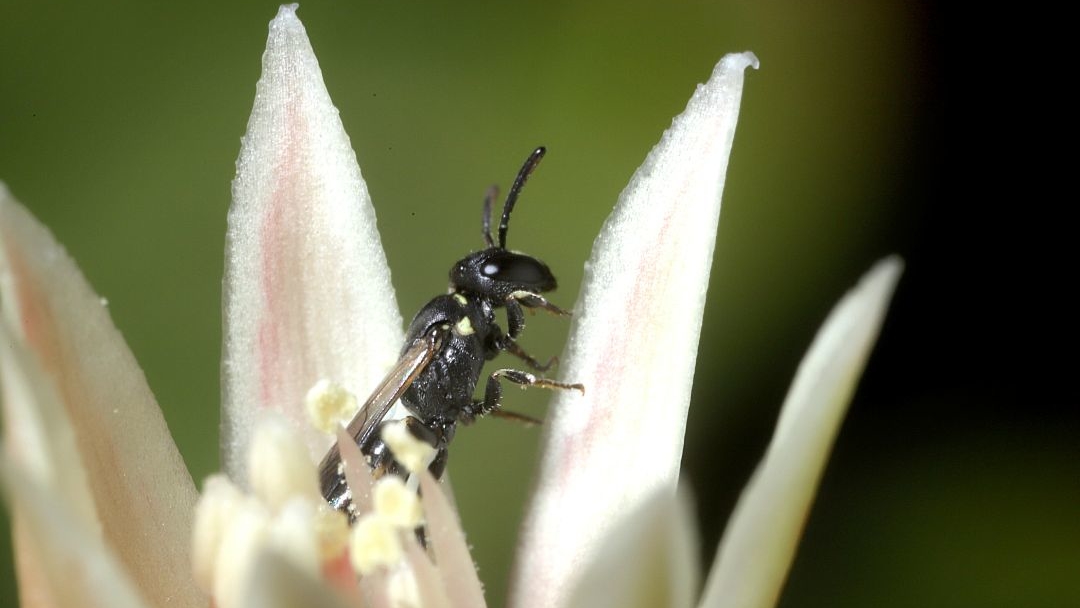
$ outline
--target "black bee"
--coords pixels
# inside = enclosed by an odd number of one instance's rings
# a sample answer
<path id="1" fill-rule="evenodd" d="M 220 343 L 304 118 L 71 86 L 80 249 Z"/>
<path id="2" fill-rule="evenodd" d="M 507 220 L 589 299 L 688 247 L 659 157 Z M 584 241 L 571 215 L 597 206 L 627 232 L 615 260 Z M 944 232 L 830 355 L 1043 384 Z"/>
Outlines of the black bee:
<path id="1" fill-rule="evenodd" d="M 498 245 L 491 236 L 491 207 L 498 189 L 490 188 L 483 202 L 482 231 L 487 247 L 456 262 L 450 270 L 450 293 L 434 298 L 418 312 L 410 324 L 400 358 L 349 423 L 347 430 L 367 457 L 376 477 L 386 474 L 407 474 L 382 440 L 378 431 L 388 411 L 399 398 L 410 414 L 404 421 L 412 434 L 434 447 L 437 453 L 428 470 L 439 479 L 447 463 L 448 447 L 458 424 L 470 424 L 478 417 L 490 415 L 536 423 L 531 417 L 501 410 L 501 379 L 525 386 L 584 390 L 583 385 L 555 382 L 521 370 L 499 369 L 489 374 L 483 399 L 473 397 L 484 363 L 504 351 L 521 358 L 528 366 L 542 372 L 550 368 L 556 358 L 541 364 L 515 343 L 525 326 L 523 308 L 540 309 L 559 316 L 571 314 L 550 303 L 540 294 L 556 289 L 556 280 L 545 263 L 531 256 L 508 250 L 505 246 L 510 215 L 524 184 L 545 154 L 545 147 L 537 147 L 522 166 L 505 200 L 498 231 Z M 320 465 L 320 483 L 324 498 L 335 508 L 348 512 L 352 497 L 342 471 L 339 447 L 335 442 Z M 505 334 L 496 321 L 495 309 L 505 307 L 508 325 Z"/>

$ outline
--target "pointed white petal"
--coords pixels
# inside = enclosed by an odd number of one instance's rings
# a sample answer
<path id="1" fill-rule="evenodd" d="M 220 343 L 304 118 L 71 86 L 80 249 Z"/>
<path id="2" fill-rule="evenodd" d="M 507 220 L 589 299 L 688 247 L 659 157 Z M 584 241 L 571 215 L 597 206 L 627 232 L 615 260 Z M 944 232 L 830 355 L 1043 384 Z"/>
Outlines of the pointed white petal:
<path id="1" fill-rule="evenodd" d="M 466 541 L 457 512 L 447 496 L 445 485 L 436 481 L 427 470 L 419 472 L 421 492 L 430 543 L 439 567 L 438 571 L 451 604 L 457 608 L 482 608 L 486 605 L 481 584 Z"/>
<path id="2" fill-rule="evenodd" d="M 0 481 L 12 508 L 17 552 L 20 558 L 20 583 L 25 582 L 21 559 L 30 558 L 38 570 L 32 576 L 42 576 L 27 589 L 20 588 L 24 606 L 33 605 L 35 599 L 45 605 L 111 608 L 141 608 L 147 605 L 112 553 L 108 550 L 95 530 L 88 529 L 80 515 L 30 476 L 25 475 L 6 457 L 0 455 Z M 175 606 L 198 606 L 189 598 L 173 598 Z"/>
<path id="3" fill-rule="evenodd" d="M 691 608 L 698 591 L 700 566 L 698 557 L 697 534 L 689 498 L 683 493 L 671 494 L 665 489 L 661 489 L 625 517 L 605 539 L 596 556 L 587 566 L 568 604 L 570 608 Z"/>
<path id="4" fill-rule="evenodd" d="M 301 434 L 315 462 L 320 458 L 332 439 L 310 427 L 304 409 L 305 393 L 320 380 L 330 379 L 357 395 L 366 395 L 394 359 L 402 340 L 401 319 L 394 299 L 388 269 L 375 226 L 374 211 L 350 143 L 323 82 L 321 71 L 294 5 L 283 6 L 271 24 L 255 101 L 239 157 L 228 219 L 224 292 L 223 419 L 223 457 L 226 470 L 234 480 L 243 480 L 249 433 L 258 410 L 270 409 L 283 413 Z"/>
<path id="5" fill-rule="evenodd" d="M 161 605 L 167 600 L 183 606 L 204 599 L 186 568 L 178 570 L 174 565 L 190 563 L 190 538 L 196 491 L 141 371 L 102 304 L 67 253 L 39 223 L 0 186 L 0 299 L 12 338 L 21 341 L 50 380 L 64 408 L 86 476 L 100 523 L 102 536 L 150 602 Z M 54 447 L 71 438 L 62 427 L 40 429 L 40 433 L 59 433 L 49 440 Z M 55 462 L 55 467 L 80 466 L 73 462 Z M 55 496 L 54 500 L 81 500 L 77 497 Z M 54 490 L 72 487 L 63 484 Z"/>
<path id="6" fill-rule="evenodd" d="M 623 515 L 635 509 L 661 487 L 673 492 L 678 474 L 686 416 L 723 187 L 741 97 L 744 70 L 758 62 L 750 52 L 723 57 L 707 84 L 700 85 L 687 106 L 632 178 L 594 244 L 562 367 L 562 379 L 586 385 L 584 397 L 575 391 L 560 391 L 552 408 L 537 494 L 526 522 L 524 541 L 516 568 L 516 599 L 519 604 L 560 606 L 575 573 L 581 571 L 600 540 Z M 662 416 L 657 414 L 657 403 L 663 404 Z"/>
<path id="7" fill-rule="evenodd" d="M 747 608 L 764 608 L 774 606 L 786 577 L 824 466 L 852 395 L 880 329 L 902 267 L 900 259 L 890 257 L 878 263 L 832 311 L 803 360 L 784 403 L 774 436 L 763 460 L 739 502 L 725 531 L 706 589 L 703 606 Z"/>

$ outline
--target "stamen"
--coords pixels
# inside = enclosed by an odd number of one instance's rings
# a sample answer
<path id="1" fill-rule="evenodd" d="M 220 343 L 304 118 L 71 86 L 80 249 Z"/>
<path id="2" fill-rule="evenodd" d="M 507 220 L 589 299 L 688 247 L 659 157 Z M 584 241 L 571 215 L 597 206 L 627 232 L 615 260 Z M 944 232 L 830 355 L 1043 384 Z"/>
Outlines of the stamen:
<path id="1" fill-rule="evenodd" d="M 232 521 L 235 517 L 243 500 L 243 494 L 222 473 L 207 478 L 204 483 L 203 491 L 196 506 L 193 528 L 193 538 L 192 561 L 195 581 L 203 591 L 210 593 L 213 588 L 213 579 L 222 543 Z"/>
<path id="2" fill-rule="evenodd" d="M 434 460 L 436 453 L 435 448 L 415 437 L 407 428 L 404 422 L 384 425 L 381 431 L 381 438 L 389 447 L 395 459 L 411 473 L 416 473 L 425 469 Z"/>
<path id="3" fill-rule="evenodd" d="M 358 402 L 355 396 L 341 385 L 323 378 L 310 388 L 305 397 L 305 403 L 310 422 L 318 429 L 328 434 L 333 434 L 340 425 L 349 421 L 355 415 L 359 408 Z"/>
<path id="4" fill-rule="evenodd" d="M 315 514 L 315 532 L 318 543 L 319 552 L 323 562 L 328 562 L 338 557 L 347 547 L 349 540 L 349 529 L 347 517 L 344 513 L 331 508 L 326 502 L 321 502 Z"/>
<path id="5" fill-rule="evenodd" d="M 293 496 L 304 496 L 314 500 L 320 497 L 317 473 L 306 448 L 284 421 L 276 418 L 265 418 L 257 425 L 250 449 L 248 466 L 249 484 L 255 494 L 275 511 L 279 509 Z"/>
<path id="6" fill-rule="evenodd" d="M 373 499 L 375 512 L 393 524 L 402 528 L 412 529 L 417 527 L 423 523 L 423 512 L 419 497 L 415 490 L 410 490 L 401 479 L 392 475 L 382 477 L 375 485 Z"/>
<path id="7" fill-rule="evenodd" d="M 270 523 L 268 539 L 270 546 L 299 569 L 316 579 L 320 576 L 322 563 L 316 529 L 316 509 L 313 503 L 303 497 L 295 497 L 285 504 Z"/>
<path id="8" fill-rule="evenodd" d="M 380 567 L 388 567 L 396 564 L 402 559 L 403 551 L 398 528 L 384 518 L 376 514 L 368 514 L 358 519 L 352 528 L 350 539 L 350 559 L 355 570 L 362 575 L 370 574 Z"/>
<path id="9" fill-rule="evenodd" d="M 244 498 L 238 502 L 238 507 L 228 523 L 217 557 L 213 574 L 212 595 L 218 608 L 237 608 L 243 604 L 245 591 L 249 584 L 249 579 L 252 574 L 256 556 L 265 545 L 268 534 L 269 515 L 263 505 L 251 498 Z"/>
<path id="10" fill-rule="evenodd" d="M 313 579 L 321 579 L 324 564 L 340 559 L 349 543 L 349 527 L 345 515 L 330 508 L 317 492 L 316 472 L 303 445 L 293 435 L 290 428 L 278 419 L 264 419 L 257 426 L 251 446 L 249 473 L 254 494 L 246 494 L 221 474 L 208 478 L 196 508 L 192 556 L 194 574 L 197 584 L 212 597 L 219 608 L 235 608 L 243 603 L 258 556 L 265 551 L 274 551 Z"/>
<path id="11" fill-rule="evenodd" d="M 421 608 L 422 605 L 418 583 L 415 574 L 411 568 L 400 568 L 391 573 L 386 582 L 387 595 L 390 605 L 396 608 Z"/>

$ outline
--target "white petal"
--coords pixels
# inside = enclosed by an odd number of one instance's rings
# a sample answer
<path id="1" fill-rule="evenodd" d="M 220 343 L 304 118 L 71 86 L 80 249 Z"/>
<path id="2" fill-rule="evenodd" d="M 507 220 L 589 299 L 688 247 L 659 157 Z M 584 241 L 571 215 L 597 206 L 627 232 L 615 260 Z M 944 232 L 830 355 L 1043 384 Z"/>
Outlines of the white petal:
<path id="1" fill-rule="evenodd" d="M 101 528 L 83 464 L 76 448 L 74 432 L 51 380 L 41 369 L 34 357 L 21 342 L 14 339 L 6 322 L 0 322 L 0 386 L 2 390 L 4 455 L 26 477 L 47 490 L 42 492 L 63 503 L 69 512 L 70 525 L 78 528 L 82 535 L 101 545 Z M 57 584 L 63 584 L 62 560 L 55 552 L 68 553 L 68 547 L 35 538 L 41 523 L 31 518 L 29 526 L 16 503 L 12 508 L 15 537 L 14 548 L 18 567 L 20 594 L 23 598 L 40 596 L 49 597 L 65 593 L 63 589 L 52 589 Z M 9 491 L 18 492 L 20 486 L 14 484 Z M 33 504 L 32 500 L 23 499 L 23 503 Z M 36 605 L 27 600 L 24 605 Z"/>
<path id="2" fill-rule="evenodd" d="M 403 336 L 388 269 L 375 226 L 375 213 L 349 141 L 323 82 L 322 74 L 294 5 L 282 6 L 270 29 L 254 105 L 239 156 L 228 223 L 224 289 L 223 454 L 226 470 L 236 481 L 245 479 L 243 472 L 251 428 L 257 411 L 267 409 L 283 413 L 301 434 L 315 462 L 321 457 L 332 439 L 311 428 L 304 411 L 305 393 L 320 380 L 330 379 L 357 395 L 366 395 L 393 361 Z"/>
<path id="3" fill-rule="evenodd" d="M 568 604 L 569 608 L 688 608 L 692 606 L 698 591 L 700 567 L 698 556 L 697 533 L 688 497 L 681 492 L 673 496 L 662 488 L 622 520 L 605 539 L 594 560 L 587 566 Z"/>
<path id="4" fill-rule="evenodd" d="M 0 386 L 2 390 L 4 433 L 6 453 L 30 478 L 39 483 L 58 499 L 68 504 L 83 527 L 100 537 L 100 526 L 82 459 L 77 450 L 75 433 L 53 382 L 27 347 L 13 336 L 7 322 L 0 322 Z"/>
<path id="5" fill-rule="evenodd" d="M 898 258 L 888 258 L 878 263 L 832 311 L 803 360 L 787 396 L 774 435 L 763 460 L 736 507 L 723 538 L 706 589 L 703 605 L 716 607 L 761 608 L 774 606 L 786 577 L 811 503 L 831 447 L 859 378 L 875 341 L 903 265 Z"/>
<path id="6" fill-rule="evenodd" d="M 449 500 L 446 485 L 437 481 L 426 470 L 418 473 L 420 477 L 421 497 L 423 502 L 431 548 L 439 566 L 438 571 L 451 603 L 455 608 L 482 608 L 486 606 L 482 585 L 478 577 L 456 510 Z"/>
<path id="7" fill-rule="evenodd" d="M 12 339 L 20 340 L 52 383 L 68 424 L 38 429 L 56 447 L 71 440 L 72 429 L 103 537 L 150 603 L 188 605 L 205 600 L 186 569 L 177 570 L 176 564 L 190 564 L 192 518 L 197 493 L 141 371 L 106 311 L 68 254 L 42 226 L 0 186 L 0 300 Z M 81 501 L 77 492 L 73 496 L 53 495 L 53 501 Z M 66 491 L 74 487 L 62 482 L 48 491 Z M 55 467 L 79 467 L 78 462 L 56 462 Z M 61 449 L 52 456 L 63 457 Z"/>
<path id="8" fill-rule="evenodd" d="M 444 584 L 445 578 L 421 547 L 414 536 L 409 536 L 406 540 L 406 562 L 409 567 L 392 574 L 388 582 L 390 597 L 395 605 L 421 608 L 464 608 L 464 606 L 451 602 Z M 395 575 L 400 576 L 402 585 L 395 590 L 394 579 Z M 417 601 L 407 601 L 412 599 Z"/>
<path id="9" fill-rule="evenodd" d="M 751 53 L 723 57 L 707 83 L 699 86 L 683 114 L 677 117 L 631 180 L 594 244 L 562 367 L 562 379 L 585 384 L 585 395 L 561 390 L 552 407 L 538 491 L 524 529 L 524 542 L 516 568 L 516 599 L 519 604 L 558 606 L 600 540 L 624 514 L 634 510 L 661 487 L 673 493 L 678 474 L 687 411 L 724 180 L 741 97 L 744 70 L 758 61 Z M 657 404 L 663 404 L 663 415 L 657 415 Z"/>
<path id="10" fill-rule="evenodd" d="M 85 606 L 89 608 L 140 608 L 147 606 L 115 557 L 104 545 L 100 536 L 85 526 L 80 515 L 31 477 L 24 474 L 5 457 L 0 456 L 0 480 L 12 507 L 17 553 L 20 557 L 20 583 L 24 582 L 21 558 L 28 556 L 41 568 L 35 575 L 44 575 L 44 581 L 35 581 L 30 590 L 19 586 L 23 605 Z M 174 598 L 174 606 L 198 606 L 189 598 Z M 45 589 L 37 585 L 44 582 Z"/>

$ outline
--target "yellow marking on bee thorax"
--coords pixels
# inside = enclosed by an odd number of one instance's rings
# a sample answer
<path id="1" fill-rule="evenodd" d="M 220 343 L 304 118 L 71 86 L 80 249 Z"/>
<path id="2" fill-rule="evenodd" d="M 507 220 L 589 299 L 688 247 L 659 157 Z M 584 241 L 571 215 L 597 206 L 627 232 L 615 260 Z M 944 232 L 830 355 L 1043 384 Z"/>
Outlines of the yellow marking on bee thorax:
<path id="1" fill-rule="evenodd" d="M 468 316 L 464 316 L 454 326 L 454 333 L 460 336 L 465 336 L 472 335 L 475 331 Z"/>

